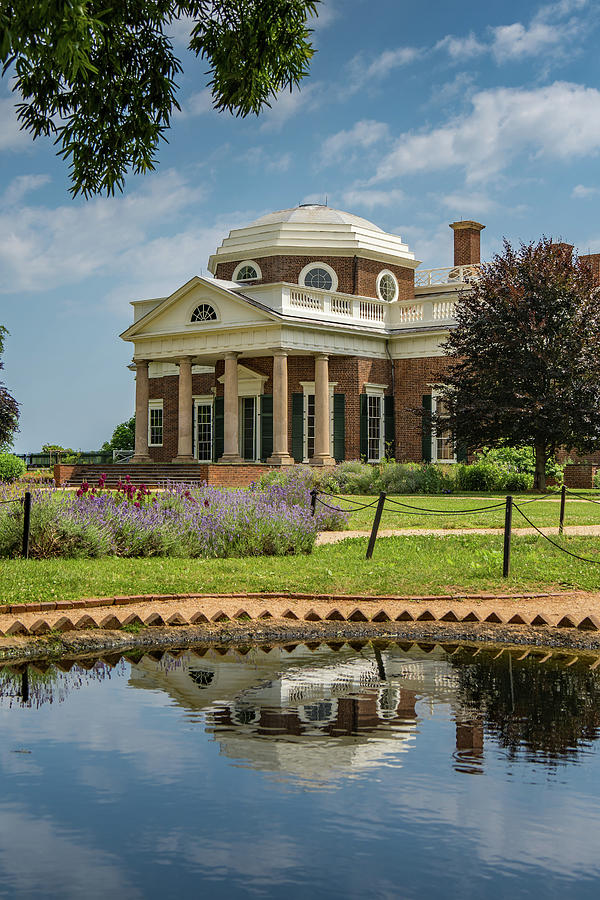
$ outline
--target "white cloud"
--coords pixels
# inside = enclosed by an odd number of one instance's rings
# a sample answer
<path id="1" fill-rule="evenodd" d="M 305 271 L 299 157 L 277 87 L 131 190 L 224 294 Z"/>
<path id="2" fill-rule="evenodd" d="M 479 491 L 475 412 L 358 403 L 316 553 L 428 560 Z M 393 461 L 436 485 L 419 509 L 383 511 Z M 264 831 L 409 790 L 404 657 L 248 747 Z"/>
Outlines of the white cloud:
<path id="1" fill-rule="evenodd" d="M 212 92 L 208 87 L 191 95 L 185 99 L 179 99 L 181 109 L 177 114 L 178 117 L 183 118 L 202 115 L 213 111 L 213 103 Z"/>
<path id="2" fill-rule="evenodd" d="M 2 205 L 11 206 L 19 204 L 25 195 L 33 191 L 38 189 L 51 181 L 50 175 L 45 174 L 37 175 L 23 175 L 15 177 L 8 185 L 3 194 L 1 201 Z"/>
<path id="3" fill-rule="evenodd" d="M 577 199 L 587 199 L 596 196 L 600 194 L 600 188 L 596 187 L 585 186 L 581 184 L 577 184 L 572 190 L 571 197 Z"/>
<path id="4" fill-rule="evenodd" d="M 343 192 L 342 199 L 343 208 L 352 209 L 358 207 L 363 207 L 370 210 L 379 207 L 387 207 L 400 205 L 405 199 L 404 192 L 398 189 L 386 190 L 355 188 Z"/>
<path id="5" fill-rule="evenodd" d="M 280 131 L 289 120 L 301 112 L 313 111 L 321 105 L 327 93 L 325 86 L 319 82 L 305 82 L 301 88 L 295 88 L 291 91 L 286 89 L 278 94 L 273 100 L 270 108 L 265 109 L 260 115 L 261 131 Z"/>
<path id="6" fill-rule="evenodd" d="M 327 138 L 322 144 L 320 156 L 322 165 L 332 165 L 358 149 L 368 149 L 388 136 L 388 124 L 371 120 L 361 120 L 348 130 L 343 130 Z"/>
<path id="7" fill-rule="evenodd" d="M 461 214 L 461 218 L 468 219 L 475 215 L 479 215 L 487 213 L 496 208 L 497 204 L 494 200 L 482 192 L 472 191 L 467 191 L 463 192 L 457 191 L 441 197 L 441 201 L 445 207 L 457 214 Z"/>
<path id="8" fill-rule="evenodd" d="M 597 153 L 600 149 L 600 91 L 575 84 L 557 82 L 549 86 L 537 89 L 500 88 L 477 93 L 472 98 L 472 110 L 437 128 L 419 133 L 407 132 L 400 136 L 393 149 L 381 162 L 371 183 L 382 182 L 408 174 L 438 171 L 453 167 L 464 167 L 468 182 L 482 181 L 504 170 L 518 154 L 525 152 L 539 156 L 566 161 Z"/>
<path id="9" fill-rule="evenodd" d="M 491 50 L 496 59 L 500 63 L 523 58 L 527 56 L 535 56 L 558 46 L 571 39 L 574 26 L 567 26 L 563 24 L 550 25 L 542 22 L 536 22 L 527 27 L 520 23 L 494 28 Z"/>
<path id="10" fill-rule="evenodd" d="M 283 153 L 269 152 L 262 147 L 251 147 L 237 158 L 240 162 L 244 163 L 254 170 L 262 169 L 267 172 L 276 173 L 282 173 L 288 171 L 292 162 L 292 157 L 291 153 Z"/>
<path id="11" fill-rule="evenodd" d="M 321 0 L 317 8 L 318 16 L 309 18 L 308 25 L 313 31 L 318 32 L 326 28 L 339 17 L 340 12 L 336 4 L 333 3 L 332 0 Z"/>
<path id="12" fill-rule="evenodd" d="M 384 50 L 372 60 L 367 61 L 362 53 L 357 54 L 348 64 L 348 76 L 338 90 L 339 98 L 344 99 L 362 91 L 372 83 L 385 79 L 395 69 L 412 63 L 424 52 L 414 47 L 400 47 L 400 48 Z"/>
<path id="13" fill-rule="evenodd" d="M 453 35 L 448 35 L 439 41 L 436 45 L 434 49 L 438 50 L 445 49 L 452 59 L 458 60 L 469 59 L 487 52 L 487 47 L 485 43 L 481 43 L 472 32 L 465 37 L 457 37 Z"/>

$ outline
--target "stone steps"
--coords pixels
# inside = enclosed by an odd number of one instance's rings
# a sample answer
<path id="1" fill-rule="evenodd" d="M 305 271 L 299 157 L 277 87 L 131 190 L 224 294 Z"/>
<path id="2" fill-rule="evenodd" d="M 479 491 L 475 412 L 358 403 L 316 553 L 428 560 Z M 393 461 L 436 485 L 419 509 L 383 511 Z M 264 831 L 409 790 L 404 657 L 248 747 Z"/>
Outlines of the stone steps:
<path id="1" fill-rule="evenodd" d="M 162 485 L 167 481 L 195 484 L 202 484 L 207 482 L 207 466 L 200 464 L 112 464 L 108 465 L 83 465 L 75 467 L 66 484 L 69 487 L 78 487 L 86 480 L 91 487 L 95 486 L 103 473 L 107 476 L 105 485 L 112 488 L 116 487 L 119 481 L 125 482 L 129 478 L 130 483 L 137 486 L 143 484 L 150 487 Z"/>

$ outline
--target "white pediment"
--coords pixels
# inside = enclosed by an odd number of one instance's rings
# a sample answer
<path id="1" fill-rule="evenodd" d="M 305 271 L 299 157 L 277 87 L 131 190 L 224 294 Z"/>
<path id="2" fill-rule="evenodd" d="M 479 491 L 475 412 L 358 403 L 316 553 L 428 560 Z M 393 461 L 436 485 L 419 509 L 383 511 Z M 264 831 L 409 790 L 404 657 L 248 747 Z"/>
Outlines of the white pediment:
<path id="1" fill-rule="evenodd" d="M 265 324 L 266 321 L 272 321 L 278 317 L 209 279 L 196 276 L 171 295 L 163 300 L 126 330 L 121 336 L 124 340 L 132 340 L 147 336 L 160 335 L 204 333 L 225 328 Z M 202 321 L 191 321 L 196 308 L 201 308 L 211 316 L 210 310 L 214 311 L 215 318 L 207 318 Z"/>

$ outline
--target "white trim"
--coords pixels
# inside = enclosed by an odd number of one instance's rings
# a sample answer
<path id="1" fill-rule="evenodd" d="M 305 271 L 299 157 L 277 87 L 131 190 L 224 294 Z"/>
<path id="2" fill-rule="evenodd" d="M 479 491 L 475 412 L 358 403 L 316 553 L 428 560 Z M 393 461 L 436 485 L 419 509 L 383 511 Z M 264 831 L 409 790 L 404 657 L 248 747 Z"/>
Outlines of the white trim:
<path id="1" fill-rule="evenodd" d="M 322 268 L 332 277 L 332 286 L 329 290 L 334 292 L 337 291 L 338 285 L 338 277 L 334 269 L 326 263 L 316 260 L 306 265 L 301 271 L 298 278 L 298 284 L 303 286 L 310 287 L 305 284 L 305 277 L 313 268 Z"/>
<path id="2" fill-rule="evenodd" d="M 242 285 L 256 280 L 262 280 L 262 272 L 260 267 L 256 261 L 250 259 L 239 262 L 234 270 L 231 281 L 239 281 Z M 257 279 L 245 279 L 240 281 L 238 277 L 239 272 L 243 267 L 248 265 L 253 267 L 257 273 Z"/>
<path id="3" fill-rule="evenodd" d="M 303 446 L 303 463 L 309 462 L 308 451 L 308 397 L 315 394 L 315 381 L 309 382 L 301 381 L 300 384 L 303 389 L 303 430 L 302 434 Z M 329 451 L 333 458 L 334 446 L 334 392 L 338 382 L 329 382 L 329 410 L 330 430 Z"/>
<path id="4" fill-rule="evenodd" d="M 448 464 L 454 464 L 458 462 L 456 452 L 456 447 L 453 448 L 453 457 L 450 459 L 438 459 L 437 452 L 437 434 L 435 428 L 431 428 L 431 463 Z M 432 389 L 432 413 L 436 413 L 439 390 Z"/>
<path id="5" fill-rule="evenodd" d="M 394 273 L 389 270 L 385 269 L 380 271 L 377 277 L 376 288 L 378 297 L 381 301 L 390 303 L 395 301 L 398 299 L 399 291 L 398 281 Z M 382 278 L 388 274 L 393 280 L 395 288 L 395 292 L 393 298 L 389 300 L 383 297 L 380 290 L 380 285 Z"/>
<path id="6" fill-rule="evenodd" d="M 373 383 L 364 383 L 365 393 L 373 395 L 378 395 L 383 396 L 388 387 L 388 385 Z"/>
<path id="7" fill-rule="evenodd" d="M 244 394 L 238 393 L 238 451 L 242 459 L 248 462 L 260 462 L 262 449 L 261 442 L 261 404 L 260 399 L 263 394 L 249 393 Z M 243 428 L 242 401 L 248 399 L 254 399 L 254 458 L 246 460 L 243 454 Z"/>
<path id="8" fill-rule="evenodd" d="M 214 441 L 214 393 L 206 395 L 193 395 L 193 454 L 195 459 L 199 459 L 198 454 L 198 432 L 197 411 L 199 406 L 210 406 L 211 410 L 210 436 L 211 452 L 208 460 L 198 460 L 202 462 L 212 462 L 212 457 Z"/>
<path id="9" fill-rule="evenodd" d="M 148 437 L 148 447 L 154 447 L 163 446 L 164 438 L 164 416 L 163 399 L 150 399 L 148 402 L 147 425 Z M 161 433 L 163 438 L 160 442 L 154 443 L 151 440 L 151 410 L 158 410 L 159 408 L 162 414 L 161 419 Z"/>
<path id="10" fill-rule="evenodd" d="M 385 391 L 388 385 L 381 385 L 369 383 L 364 383 L 365 391 L 367 398 L 367 456 L 369 445 L 369 397 L 376 397 L 380 399 L 379 430 L 379 458 L 368 457 L 367 461 L 375 463 L 380 462 L 385 456 Z"/>
<path id="11" fill-rule="evenodd" d="M 221 316 L 219 308 L 212 300 L 200 299 L 196 298 L 191 304 L 188 304 L 188 309 L 186 319 L 186 326 L 189 328 L 193 328 L 204 327 L 208 325 L 213 326 L 221 321 Z M 213 319 L 204 321 L 192 321 L 191 318 L 195 310 L 201 306 L 207 306 L 214 310 L 217 319 Z"/>

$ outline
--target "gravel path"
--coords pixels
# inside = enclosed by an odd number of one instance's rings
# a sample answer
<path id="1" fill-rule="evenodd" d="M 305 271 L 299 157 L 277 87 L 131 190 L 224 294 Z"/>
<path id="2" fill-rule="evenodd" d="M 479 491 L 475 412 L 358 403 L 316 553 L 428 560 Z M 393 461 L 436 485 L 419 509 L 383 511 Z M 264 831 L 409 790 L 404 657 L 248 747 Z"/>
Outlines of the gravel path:
<path id="1" fill-rule="evenodd" d="M 499 535 L 504 533 L 502 528 L 464 528 L 444 529 L 406 528 L 404 529 L 379 529 L 378 538 L 401 536 L 428 536 L 445 537 L 455 535 L 476 534 Z M 317 545 L 333 544 L 349 538 L 366 537 L 370 536 L 370 530 L 361 531 L 357 530 L 350 530 L 335 532 L 320 532 L 317 538 Z M 577 526 L 565 526 L 564 535 L 595 536 L 600 535 L 600 525 L 579 525 Z M 512 535 L 533 535 L 537 534 L 534 528 L 512 528 Z M 558 527 L 541 526 L 544 533 L 550 535 L 559 535 Z"/>

